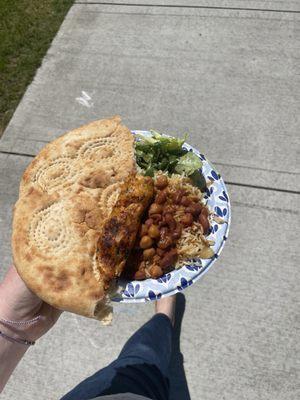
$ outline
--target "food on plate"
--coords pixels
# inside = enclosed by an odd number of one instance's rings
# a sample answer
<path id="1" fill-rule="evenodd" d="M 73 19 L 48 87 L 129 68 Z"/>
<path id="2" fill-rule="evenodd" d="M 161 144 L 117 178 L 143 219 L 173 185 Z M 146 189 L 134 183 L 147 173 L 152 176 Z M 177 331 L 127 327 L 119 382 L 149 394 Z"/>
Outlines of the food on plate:
<path id="1" fill-rule="evenodd" d="M 154 197 L 143 220 L 133 249 L 127 261 L 127 266 L 124 270 L 125 277 L 139 280 L 149 278 L 157 278 L 175 268 L 180 268 L 186 259 L 195 257 L 210 258 L 215 254 L 211 248 L 212 243 L 206 239 L 210 227 L 209 212 L 203 201 L 203 195 L 199 189 L 193 186 L 189 178 L 172 174 L 169 178 L 166 174 L 158 173 L 154 179 Z"/>
<path id="2" fill-rule="evenodd" d="M 14 262 L 19 273 L 30 289 L 46 302 L 58 308 L 105 321 L 111 318 L 111 307 L 109 303 L 109 295 L 115 281 L 121 275 L 131 279 L 157 278 L 175 268 L 180 268 L 187 259 L 192 257 L 211 258 L 214 254 L 212 248 L 213 242 L 207 239 L 210 229 L 211 213 L 205 204 L 203 194 L 206 184 L 200 169 L 202 164 L 200 158 L 183 146 L 185 140 L 168 137 L 152 131 L 152 136 L 134 135 L 122 124 L 119 116 L 91 123 L 67 133 L 45 146 L 26 169 L 20 184 L 19 198 L 14 209 L 12 244 Z"/>

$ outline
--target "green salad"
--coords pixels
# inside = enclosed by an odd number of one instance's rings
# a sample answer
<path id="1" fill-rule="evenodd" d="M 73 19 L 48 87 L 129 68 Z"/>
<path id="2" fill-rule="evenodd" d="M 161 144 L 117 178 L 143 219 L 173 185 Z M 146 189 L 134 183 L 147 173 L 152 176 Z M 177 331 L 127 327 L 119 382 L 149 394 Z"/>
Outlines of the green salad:
<path id="1" fill-rule="evenodd" d="M 198 156 L 182 147 L 186 139 L 187 138 L 181 139 L 164 136 L 155 131 L 151 131 L 152 136 L 145 136 L 141 134 L 136 135 L 135 149 L 136 161 L 141 173 L 145 175 L 153 177 L 156 172 L 161 171 L 170 175 L 175 173 L 186 176 L 191 178 L 194 184 L 202 190 L 206 187 L 205 180 L 200 170 L 202 166 L 202 162 Z"/>

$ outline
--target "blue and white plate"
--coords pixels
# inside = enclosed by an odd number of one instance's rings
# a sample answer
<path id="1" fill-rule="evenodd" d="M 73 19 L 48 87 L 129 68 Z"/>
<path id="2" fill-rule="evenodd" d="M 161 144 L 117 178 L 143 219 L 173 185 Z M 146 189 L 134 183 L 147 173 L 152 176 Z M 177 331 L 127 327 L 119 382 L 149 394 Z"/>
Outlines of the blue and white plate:
<path id="1" fill-rule="evenodd" d="M 214 211 L 216 215 L 222 218 L 225 223 L 218 223 L 213 221 L 211 225 L 211 232 L 207 238 L 215 242 L 213 249 L 215 254 L 213 258 L 209 259 L 204 259 L 196 258 L 187 260 L 185 264 L 179 269 L 168 273 L 157 279 L 148 279 L 141 281 L 131 281 L 119 280 L 118 285 L 118 293 L 113 297 L 112 301 L 123 302 L 143 302 L 151 300 L 156 300 L 176 293 L 191 285 L 203 276 L 214 263 L 220 254 L 228 237 L 231 217 L 231 211 L 229 197 L 223 180 L 219 174 L 212 166 L 203 154 L 185 142 L 183 147 L 197 155 L 201 160 L 203 164 L 202 171 L 206 181 L 210 180 L 214 183 L 208 188 L 204 197 L 206 199 L 208 208 Z M 133 134 L 139 133 L 144 135 L 151 136 L 150 131 L 142 131 L 134 130 Z"/>

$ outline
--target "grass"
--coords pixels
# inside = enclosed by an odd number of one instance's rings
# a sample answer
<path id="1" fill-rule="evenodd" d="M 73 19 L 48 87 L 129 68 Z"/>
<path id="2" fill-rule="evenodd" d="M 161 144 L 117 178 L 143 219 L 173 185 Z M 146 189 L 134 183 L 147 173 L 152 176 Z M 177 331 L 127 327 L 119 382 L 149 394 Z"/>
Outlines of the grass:
<path id="1" fill-rule="evenodd" d="M 0 138 L 28 85 L 32 80 L 38 67 L 39 67 L 44 56 L 63 20 L 65 15 L 74 1 L 75 0 L 0 0 Z"/>

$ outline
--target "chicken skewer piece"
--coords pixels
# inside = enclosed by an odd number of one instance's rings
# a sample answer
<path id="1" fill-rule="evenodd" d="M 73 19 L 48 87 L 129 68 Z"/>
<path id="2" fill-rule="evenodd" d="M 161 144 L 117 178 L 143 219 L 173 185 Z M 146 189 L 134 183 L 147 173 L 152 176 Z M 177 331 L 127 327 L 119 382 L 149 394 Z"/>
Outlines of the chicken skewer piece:
<path id="1" fill-rule="evenodd" d="M 120 194 L 116 203 L 110 215 L 103 225 L 97 248 L 97 266 L 101 276 L 107 287 L 111 280 L 119 276 L 123 270 L 131 250 L 134 245 L 137 233 L 139 229 L 142 217 L 152 200 L 154 195 L 154 187 L 152 178 L 141 176 L 131 176 L 122 184 Z"/>

